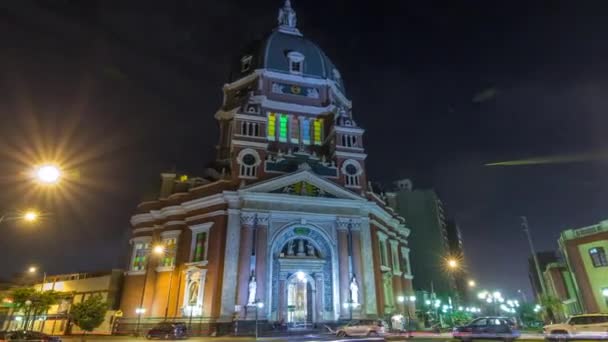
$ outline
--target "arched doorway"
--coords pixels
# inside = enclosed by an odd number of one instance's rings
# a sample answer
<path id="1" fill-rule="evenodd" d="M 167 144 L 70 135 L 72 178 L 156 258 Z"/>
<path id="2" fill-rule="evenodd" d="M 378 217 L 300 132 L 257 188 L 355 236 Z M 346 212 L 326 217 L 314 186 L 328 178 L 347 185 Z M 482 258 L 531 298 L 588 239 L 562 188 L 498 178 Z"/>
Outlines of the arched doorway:
<path id="1" fill-rule="evenodd" d="M 335 309 L 334 299 L 336 290 L 334 284 L 336 280 L 332 270 L 336 269 L 334 257 L 335 253 L 326 235 L 315 228 L 292 226 L 284 229 L 274 237 L 272 246 L 271 261 L 271 279 L 273 285 L 271 291 L 272 319 L 288 323 L 290 327 L 303 326 L 311 323 L 334 319 Z"/>

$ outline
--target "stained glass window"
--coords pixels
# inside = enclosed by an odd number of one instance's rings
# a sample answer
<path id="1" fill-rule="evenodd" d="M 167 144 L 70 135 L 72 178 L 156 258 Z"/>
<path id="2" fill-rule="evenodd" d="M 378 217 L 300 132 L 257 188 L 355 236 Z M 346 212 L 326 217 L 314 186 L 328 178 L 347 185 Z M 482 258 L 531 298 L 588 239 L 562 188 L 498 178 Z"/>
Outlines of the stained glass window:
<path id="1" fill-rule="evenodd" d="M 132 268 L 133 271 L 141 271 L 145 270 L 148 256 L 149 243 L 137 242 L 134 248 L 134 254 Z"/>
<path id="2" fill-rule="evenodd" d="M 268 140 L 270 140 L 274 141 L 276 138 L 276 116 L 273 112 L 268 114 L 267 132 L 267 136 Z"/>
<path id="3" fill-rule="evenodd" d="M 304 118 L 299 121 L 301 121 L 302 133 L 302 140 L 303 144 L 310 144 L 310 121 L 307 119 Z"/>
<path id="4" fill-rule="evenodd" d="M 207 232 L 201 232 L 196 235 L 196 239 L 194 253 L 193 262 L 203 261 L 205 258 L 205 249 L 207 237 Z"/>
<path id="5" fill-rule="evenodd" d="M 162 266 L 167 267 L 174 266 L 175 264 L 175 259 L 177 247 L 177 238 L 173 237 L 171 238 L 167 238 L 163 239 L 162 243 L 165 249 L 165 252 L 162 258 L 161 265 Z"/>
<path id="6" fill-rule="evenodd" d="M 284 114 L 280 114 L 279 121 L 279 141 L 284 142 L 288 141 L 287 140 L 288 122 L 288 116 Z"/>
<path id="7" fill-rule="evenodd" d="M 291 119 L 290 132 L 291 138 L 291 142 L 296 144 L 299 143 L 299 121 L 297 117 L 293 116 Z"/>
<path id="8" fill-rule="evenodd" d="M 315 119 L 313 124 L 314 134 L 313 138 L 315 146 L 316 145 L 321 145 L 322 143 L 322 136 L 323 124 L 322 119 Z"/>

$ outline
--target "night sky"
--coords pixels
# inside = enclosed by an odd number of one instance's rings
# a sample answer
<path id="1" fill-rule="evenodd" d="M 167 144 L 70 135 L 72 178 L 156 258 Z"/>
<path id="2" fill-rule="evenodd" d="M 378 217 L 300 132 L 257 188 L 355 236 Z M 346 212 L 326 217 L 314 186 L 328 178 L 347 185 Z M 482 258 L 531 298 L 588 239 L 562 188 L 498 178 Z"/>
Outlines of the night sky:
<path id="1" fill-rule="evenodd" d="M 399 178 L 412 178 L 416 187 L 433 187 L 443 200 L 449 216 L 456 218 L 463 233 L 469 270 L 483 288 L 513 292 L 520 288 L 528 290 L 527 269 L 528 246 L 519 226 L 519 216 L 527 214 L 538 250 L 553 249 L 560 230 L 593 224 L 608 217 L 606 163 L 608 156 L 608 87 L 607 2 L 600 1 L 362 1 L 293 0 L 301 32 L 321 46 L 339 68 L 346 83 L 347 96 L 353 100 L 355 121 L 366 129 L 367 169 L 372 181 L 387 184 Z M 157 191 L 160 171 L 175 169 L 197 175 L 213 159 L 218 130 L 213 116 L 221 103 L 221 87 L 228 79 L 230 62 L 248 42 L 274 29 L 281 0 L 130 1 L 18 0 L 0 2 L 0 208 L 5 211 L 40 205 L 49 215 L 37 226 L 8 223 L 0 225 L 0 278 L 6 278 L 34 263 L 50 273 L 100 270 L 125 266 L 129 221 L 137 203 Z M 53 190 L 38 189 L 26 180 L 21 172 L 42 159 L 58 159 L 71 170 L 70 179 Z M 546 156 L 549 161 L 579 160 L 575 162 L 485 168 L 484 163 Z"/>

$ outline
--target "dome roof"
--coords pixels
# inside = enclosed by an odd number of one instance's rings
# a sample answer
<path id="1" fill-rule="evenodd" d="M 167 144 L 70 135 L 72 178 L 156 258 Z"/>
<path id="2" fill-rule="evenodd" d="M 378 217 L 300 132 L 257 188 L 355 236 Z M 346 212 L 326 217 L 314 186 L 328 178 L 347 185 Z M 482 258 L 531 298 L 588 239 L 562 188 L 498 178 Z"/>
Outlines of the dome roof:
<path id="1" fill-rule="evenodd" d="M 304 58 L 302 76 L 307 77 L 323 79 L 329 79 L 335 81 L 339 89 L 344 92 L 344 88 L 341 75 L 332 62 L 316 44 L 301 36 L 296 34 L 283 32 L 278 29 L 270 33 L 267 37 L 260 41 L 255 42 L 241 54 L 235 63 L 231 75 L 231 82 L 248 75 L 256 69 L 261 69 L 290 74 L 288 54 L 291 52 L 299 52 Z M 251 67 L 245 70 L 242 66 L 242 60 L 251 57 Z"/>

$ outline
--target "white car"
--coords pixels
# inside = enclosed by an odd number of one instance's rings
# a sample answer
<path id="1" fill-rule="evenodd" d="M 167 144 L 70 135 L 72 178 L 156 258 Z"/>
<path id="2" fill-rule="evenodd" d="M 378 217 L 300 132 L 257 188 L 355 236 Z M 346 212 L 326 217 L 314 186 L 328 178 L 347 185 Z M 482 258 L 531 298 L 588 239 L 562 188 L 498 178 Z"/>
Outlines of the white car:
<path id="1" fill-rule="evenodd" d="M 565 323 L 548 325 L 543 328 L 547 340 L 554 341 L 566 341 L 572 339 L 608 339 L 608 314 L 587 314 L 583 315 L 578 315 L 570 317 Z"/>
<path id="2" fill-rule="evenodd" d="M 383 321 L 379 320 L 369 320 L 363 319 L 361 320 L 354 320 L 350 322 L 346 325 L 341 327 L 335 332 L 338 337 L 351 336 L 385 336 L 385 325 Z"/>

